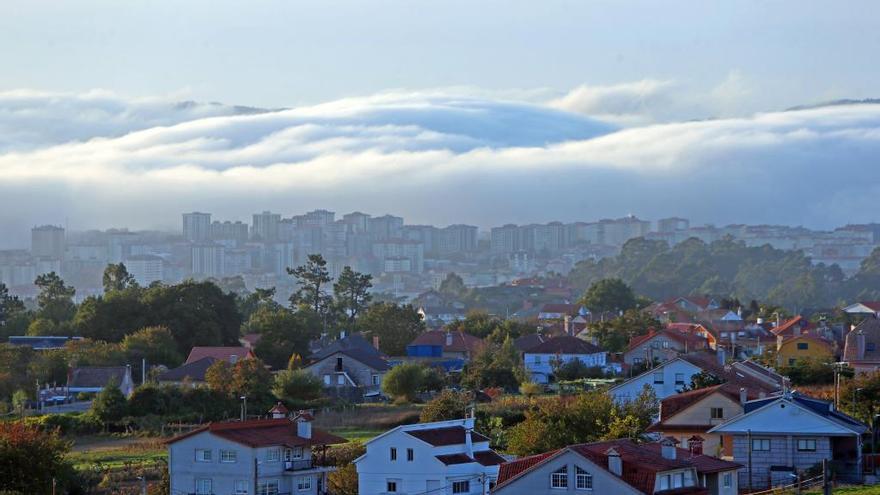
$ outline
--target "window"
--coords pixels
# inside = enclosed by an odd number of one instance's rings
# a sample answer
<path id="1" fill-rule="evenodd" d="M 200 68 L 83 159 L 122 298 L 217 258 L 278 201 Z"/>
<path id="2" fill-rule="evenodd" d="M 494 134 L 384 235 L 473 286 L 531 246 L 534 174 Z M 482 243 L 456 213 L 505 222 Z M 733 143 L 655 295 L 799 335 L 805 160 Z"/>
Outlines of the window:
<path id="1" fill-rule="evenodd" d="M 722 482 L 724 488 L 730 488 L 732 485 L 732 474 L 730 473 L 724 473 Z"/>
<path id="2" fill-rule="evenodd" d="M 213 493 L 212 484 L 212 479 L 197 479 L 195 484 L 196 490 L 196 494 L 201 495 L 209 495 Z"/>
<path id="3" fill-rule="evenodd" d="M 797 439 L 797 450 L 799 451 L 812 452 L 816 451 L 816 439 Z"/>
<path id="4" fill-rule="evenodd" d="M 343 374 L 339 374 L 337 377 L 337 384 L 340 385 L 345 385 L 345 377 Z"/>
<path id="5" fill-rule="evenodd" d="M 540 365 L 541 363 L 541 356 L 539 355 L 534 355 L 533 359 L 533 363 L 536 365 Z"/>
<path id="6" fill-rule="evenodd" d="M 723 410 L 724 412 L 723 408 L 719 407 L 713 407 L 710 409 L 710 413 L 711 419 L 723 419 L 724 417 Z"/>
<path id="7" fill-rule="evenodd" d="M 654 384 L 663 384 L 664 382 L 664 376 L 662 371 L 660 372 L 655 372 L 653 375 L 653 380 Z"/>
<path id="8" fill-rule="evenodd" d="M 209 449 L 195 449 L 195 462 L 212 462 L 212 451 Z"/>
<path id="9" fill-rule="evenodd" d="M 800 350 L 808 350 L 809 346 L 808 343 L 804 342 L 801 342 L 797 343 L 797 349 Z"/>
<path id="10" fill-rule="evenodd" d="M 867 342 L 866 345 L 866 351 L 870 352 L 874 352 L 876 350 L 876 346 L 874 342 Z"/>
<path id="11" fill-rule="evenodd" d="M 235 489 L 235 495 L 248 495 L 248 488 L 249 482 L 246 480 L 236 480 L 234 485 Z"/>
<path id="12" fill-rule="evenodd" d="M 680 488 L 684 486 L 684 473 L 675 473 L 672 477 L 673 484 L 673 488 Z"/>
<path id="13" fill-rule="evenodd" d="M 310 490 L 312 483 L 312 478 L 309 476 L 298 478 L 297 483 L 297 489 L 301 491 Z"/>
<path id="14" fill-rule="evenodd" d="M 281 448 L 271 448 L 267 450 L 266 458 L 267 462 L 279 462 L 281 459 Z"/>
<path id="15" fill-rule="evenodd" d="M 343 370 L 343 360 L 341 357 L 337 357 L 336 362 L 336 371 L 339 372 Z"/>
<path id="16" fill-rule="evenodd" d="M 634 359 L 633 357 L 633 363 L 636 364 L 641 364 L 644 360 L 644 359 L 639 357 L 635 357 Z"/>
<path id="17" fill-rule="evenodd" d="M 752 439 L 752 451 L 770 451 L 771 444 L 770 439 Z"/>
<path id="18" fill-rule="evenodd" d="M 332 383 L 330 375 L 324 375 L 324 384 L 329 386 Z"/>
<path id="19" fill-rule="evenodd" d="M 302 459 L 303 455 L 303 451 L 302 447 L 295 447 L 291 449 L 289 448 L 284 450 L 284 461 L 288 461 Z"/>
<path id="20" fill-rule="evenodd" d="M 454 481 L 452 484 L 452 493 L 457 494 L 470 493 L 469 480 L 463 481 Z"/>
<path id="21" fill-rule="evenodd" d="M 222 463 L 233 463 L 237 462 L 237 451 L 233 450 L 219 450 L 219 461 Z"/>
<path id="22" fill-rule="evenodd" d="M 396 461 L 397 459 L 397 449 L 392 447 L 391 449 L 390 447 L 390 460 L 392 461 Z"/>
<path id="23" fill-rule="evenodd" d="M 376 374 L 372 374 L 374 375 L 371 375 L 371 384 L 375 386 L 380 384 L 380 376 Z"/>
<path id="24" fill-rule="evenodd" d="M 412 448 L 408 448 L 407 451 L 407 460 L 408 462 L 412 462 L 414 459 L 414 451 Z"/>
<path id="25" fill-rule="evenodd" d="M 796 363 L 796 359 L 792 358 L 789 358 L 788 362 L 789 366 L 794 366 Z"/>
<path id="26" fill-rule="evenodd" d="M 660 490 L 666 490 L 670 489 L 671 485 L 671 476 L 667 474 L 668 475 L 664 475 L 660 476 Z"/>
<path id="27" fill-rule="evenodd" d="M 279 480 L 267 480 L 265 481 L 260 481 L 258 486 L 257 495 L 279 495 Z"/>
<path id="28" fill-rule="evenodd" d="M 563 467 L 551 473 L 551 488 L 568 488 L 567 466 L 563 466 Z"/>
<path id="29" fill-rule="evenodd" d="M 488 484 L 489 490 L 490 492 L 493 490 L 497 483 L 497 480 L 494 478 L 490 478 Z"/>
<path id="30" fill-rule="evenodd" d="M 676 373 L 675 376 L 675 384 L 678 385 L 684 385 L 685 383 L 684 374 L 682 373 Z"/>
<path id="31" fill-rule="evenodd" d="M 694 472 L 689 470 L 684 472 L 684 486 L 693 486 L 695 485 L 694 478 Z"/>
<path id="32" fill-rule="evenodd" d="M 665 340 L 664 339 L 661 343 L 663 348 L 666 349 L 670 348 L 669 347 L 669 342 Z"/>
<path id="33" fill-rule="evenodd" d="M 583 469 L 578 466 L 575 466 L 576 476 L 576 488 L 580 490 L 592 490 L 592 475 L 587 471 Z"/>
<path id="34" fill-rule="evenodd" d="M 387 481 L 386 486 L 386 492 L 391 493 L 396 493 L 397 491 L 397 482 L 395 481 Z"/>

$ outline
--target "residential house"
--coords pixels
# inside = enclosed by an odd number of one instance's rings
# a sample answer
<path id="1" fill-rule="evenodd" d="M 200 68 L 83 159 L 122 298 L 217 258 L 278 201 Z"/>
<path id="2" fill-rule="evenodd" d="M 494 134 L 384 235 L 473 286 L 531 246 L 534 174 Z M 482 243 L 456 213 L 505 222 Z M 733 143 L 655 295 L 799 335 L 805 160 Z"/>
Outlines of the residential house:
<path id="1" fill-rule="evenodd" d="M 777 338 L 776 356 L 777 366 L 793 366 L 799 361 L 809 359 L 821 363 L 834 362 L 834 344 L 824 339 L 806 334 L 796 334 L 786 337 L 780 334 Z"/>
<path id="2" fill-rule="evenodd" d="M 207 356 L 192 362 L 184 364 L 182 366 L 168 370 L 158 375 L 157 379 L 160 384 L 178 385 L 188 384 L 192 386 L 198 386 L 206 383 L 205 375 L 208 368 L 218 360 L 215 357 Z"/>
<path id="3" fill-rule="evenodd" d="M 869 316 L 846 335 L 843 359 L 854 369 L 856 374 L 870 373 L 880 370 L 880 320 Z"/>
<path id="4" fill-rule="evenodd" d="M 129 366 L 116 366 L 114 367 L 79 367 L 71 368 L 68 373 L 67 384 L 67 391 L 69 395 L 75 395 L 79 393 L 96 393 L 102 391 L 109 383 L 115 383 L 123 394 L 127 397 L 131 395 L 134 389 L 134 383 Z"/>
<path id="5" fill-rule="evenodd" d="M 380 394 L 381 384 L 384 376 L 390 368 L 388 361 L 378 353 L 359 348 L 358 347 L 333 349 L 323 353 L 311 361 L 305 369 L 323 381 L 324 388 L 333 389 L 349 398 L 357 400 L 367 396 L 376 396 Z"/>
<path id="6" fill-rule="evenodd" d="M 370 440 L 365 444 L 366 453 L 354 461 L 358 475 L 359 492 L 366 494 L 396 494 L 409 495 L 433 493 L 458 494 L 487 494 L 495 484 L 498 474 L 498 466 L 506 460 L 489 447 L 489 439 L 474 430 L 474 418 L 398 426 Z"/>
<path id="7" fill-rule="evenodd" d="M 313 417 L 307 413 L 301 413 L 291 419 L 275 413 L 272 419 L 266 419 L 212 423 L 168 440 L 168 463 L 171 493 L 204 495 L 213 494 L 247 494 L 268 495 L 291 494 L 315 495 L 327 493 L 327 475 L 336 468 L 323 465 L 323 455 L 327 445 L 345 443 L 344 439 L 312 427 Z"/>
<path id="8" fill-rule="evenodd" d="M 880 319 L 880 301 L 861 301 L 842 308 L 846 313 L 860 315 L 869 315 Z"/>
<path id="9" fill-rule="evenodd" d="M 833 469 L 841 480 L 857 481 L 861 479 L 862 453 L 862 436 L 867 430 L 866 425 L 836 410 L 832 402 L 811 398 L 795 392 L 788 392 L 780 396 L 749 401 L 744 404 L 744 413 L 712 428 L 708 433 L 731 437 L 733 460 L 746 466 L 739 474 L 739 486 L 751 489 L 762 489 L 773 486 L 790 484 L 795 474 L 815 467 L 824 460 L 831 461 Z"/>
<path id="10" fill-rule="evenodd" d="M 666 328 L 682 333 L 696 336 L 706 340 L 708 348 L 712 350 L 716 349 L 717 340 L 715 335 L 704 325 L 697 323 L 679 323 L 671 322 L 666 324 Z"/>
<path id="11" fill-rule="evenodd" d="M 64 348 L 67 342 L 82 340 L 82 337 L 74 336 L 9 336 L 8 343 L 12 345 L 29 347 L 36 351 L 60 349 Z"/>
<path id="12" fill-rule="evenodd" d="M 584 340 L 571 336 L 560 336 L 548 339 L 525 351 L 523 360 L 525 368 L 535 383 L 546 383 L 550 382 L 556 366 L 575 360 L 580 360 L 585 366 L 602 368 L 604 372 L 620 373 L 619 363 L 613 363 L 609 361 L 607 352 Z"/>
<path id="13" fill-rule="evenodd" d="M 800 335 L 814 327 L 809 320 L 799 315 L 797 315 L 783 322 L 779 322 L 770 329 L 772 334 L 777 337 L 781 336 L 788 337 Z"/>
<path id="14" fill-rule="evenodd" d="M 733 384 L 726 383 L 672 395 L 660 401 L 660 419 L 648 428 L 648 432 L 655 432 L 664 437 L 671 437 L 677 440 L 691 452 L 719 457 L 732 455 L 730 441 L 727 445 L 728 451 L 723 451 L 724 442 L 721 435 L 708 433 L 709 429 L 743 413 L 743 405 L 749 398 L 748 391 Z M 751 398 L 757 398 L 757 394 L 752 392 Z"/>
<path id="15" fill-rule="evenodd" d="M 407 356 L 414 358 L 440 358 L 468 360 L 482 347 L 483 343 L 481 339 L 461 331 L 431 330 L 422 333 L 407 346 Z"/>
<path id="16" fill-rule="evenodd" d="M 538 314 L 538 321 L 549 320 L 562 320 L 567 317 L 570 318 L 574 318 L 580 315 L 582 316 L 587 314 L 586 309 L 577 304 L 559 303 L 550 303 L 543 305 Z"/>
<path id="17" fill-rule="evenodd" d="M 192 348 L 185 362 L 187 364 L 200 360 L 206 357 L 210 357 L 216 360 L 224 360 L 231 364 L 235 364 L 239 360 L 252 358 L 256 357 L 252 350 L 246 347 L 217 347 L 197 346 Z"/>
<path id="18" fill-rule="evenodd" d="M 707 372 L 724 381 L 766 396 L 780 391 L 783 385 L 781 376 L 775 374 L 771 375 L 753 376 L 759 373 L 750 366 L 739 363 L 724 364 L 724 353 L 714 354 L 707 352 L 698 352 L 679 356 L 656 366 L 632 378 L 610 388 L 609 391 L 616 400 L 623 401 L 631 400 L 638 396 L 647 386 L 653 389 L 659 400 L 677 394 L 690 385 L 693 376 L 702 372 Z"/>
<path id="19" fill-rule="evenodd" d="M 651 329 L 647 334 L 635 337 L 630 340 L 629 345 L 623 356 L 624 363 L 631 366 L 657 361 L 662 362 L 676 357 L 680 354 L 684 354 L 701 350 L 706 350 L 708 346 L 707 340 L 693 333 L 685 333 L 669 328 L 657 330 Z"/>
<path id="20" fill-rule="evenodd" d="M 736 474 L 739 464 L 691 452 L 676 447 L 672 438 L 660 442 L 640 445 L 628 440 L 617 440 L 569 446 L 559 450 L 520 459 L 502 464 L 499 473 L 498 483 L 492 493 L 502 495 L 512 494 L 549 495 L 561 493 L 588 493 L 624 495 L 668 493 L 689 494 L 736 495 L 738 491 Z"/>

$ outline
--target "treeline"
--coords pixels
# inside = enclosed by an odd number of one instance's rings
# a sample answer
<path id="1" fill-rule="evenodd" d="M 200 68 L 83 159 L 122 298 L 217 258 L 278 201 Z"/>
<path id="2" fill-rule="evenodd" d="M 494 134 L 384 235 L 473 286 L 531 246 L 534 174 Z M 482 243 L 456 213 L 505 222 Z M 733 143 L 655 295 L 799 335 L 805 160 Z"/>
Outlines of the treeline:
<path id="1" fill-rule="evenodd" d="M 814 264 L 801 250 L 780 250 L 769 246 L 749 247 L 729 237 L 708 244 L 694 237 L 670 248 L 667 242 L 638 238 L 627 241 L 618 256 L 605 258 L 598 261 L 588 260 L 579 262 L 567 277 L 577 289 L 584 290 L 602 279 L 619 278 L 628 284 L 636 293 L 654 300 L 661 300 L 680 295 L 708 295 L 719 298 L 734 298 L 744 301 L 756 300 L 784 307 L 793 312 L 837 306 L 845 302 L 880 299 L 880 249 L 876 249 L 862 264 L 858 273 L 848 279 L 837 265 Z"/>

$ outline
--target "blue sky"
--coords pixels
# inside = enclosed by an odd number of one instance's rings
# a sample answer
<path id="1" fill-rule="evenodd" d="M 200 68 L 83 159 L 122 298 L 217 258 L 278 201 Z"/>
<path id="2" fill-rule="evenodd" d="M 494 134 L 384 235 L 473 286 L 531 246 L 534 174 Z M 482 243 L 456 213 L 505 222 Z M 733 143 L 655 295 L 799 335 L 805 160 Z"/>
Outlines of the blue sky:
<path id="1" fill-rule="evenodd" d="M 94 1 L 63 2 L 4 0 L 6 15 L 0 16 L 0 44 L 3 48 L 0 89 L 24 88 L 78 92 L 101 88 L 130 96 L 181 95 L 200 100 L 275 107 L 306 104 L 391 89 L 467 85 L 493 90 L 548 88 L 562 92 L 581 84 L 604 85 L 644 79 L 676 80 L 700 89 L 715 87 L 734 73 L 746 84 L 761 88 L 739 103 L 743 111 L 768 110 L 834 98 L 875 96 L 880 74 L 875 58 L 880 40 L 880 18 L 875 1 L 644 1 L 622 0 L 560 1 L 245 1 Z"/>
<path id="2" fill-rule="evenodd" d="M 785 108 L 837 99 L 880 97 L 880 5 L 865 1 L 452 1 L 88 1 L 67 2 L 0 0 L 0 239 L 0 248 L 26 245 L 32 224 L 67 224 L 74 230 L 114 227 L 178 229 L 181 211 L 211 211 L 218 219 L 247 220 L 251 213 L 270 209 L 287 216 L 316 208 L 401 214 L 411 223 L 497 225 L 507 223 L 589 220 L 634 214 L 654 220 L 670 215 L 690 217 L 694 223 L 780 223 L 828 228 L 851 222 L 880 221 L 875 199 L 880 193 L 880 105 L 847 105 L 784 113 Z M 232 105 L 249 105 L 273 110 L 249 115 Z"/>

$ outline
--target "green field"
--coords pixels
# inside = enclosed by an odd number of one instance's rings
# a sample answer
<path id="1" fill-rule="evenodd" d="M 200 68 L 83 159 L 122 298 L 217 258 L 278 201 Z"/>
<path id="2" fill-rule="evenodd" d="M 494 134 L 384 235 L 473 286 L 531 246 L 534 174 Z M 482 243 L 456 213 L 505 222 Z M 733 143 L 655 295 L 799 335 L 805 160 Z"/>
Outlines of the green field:
<path id="1" fill-rule="evenodd" d="M 102 436 L 88 436 L 75 439 L 73 449 L 68 455 L 68 459 L 72 462 L 76 469 L 91 469 L 97 465 L 107 469 L 117 469 L 133 464 L 152 463 L 167 458 L 166 448 L 161 439 L 155 438 L 133 438 Z"/>

